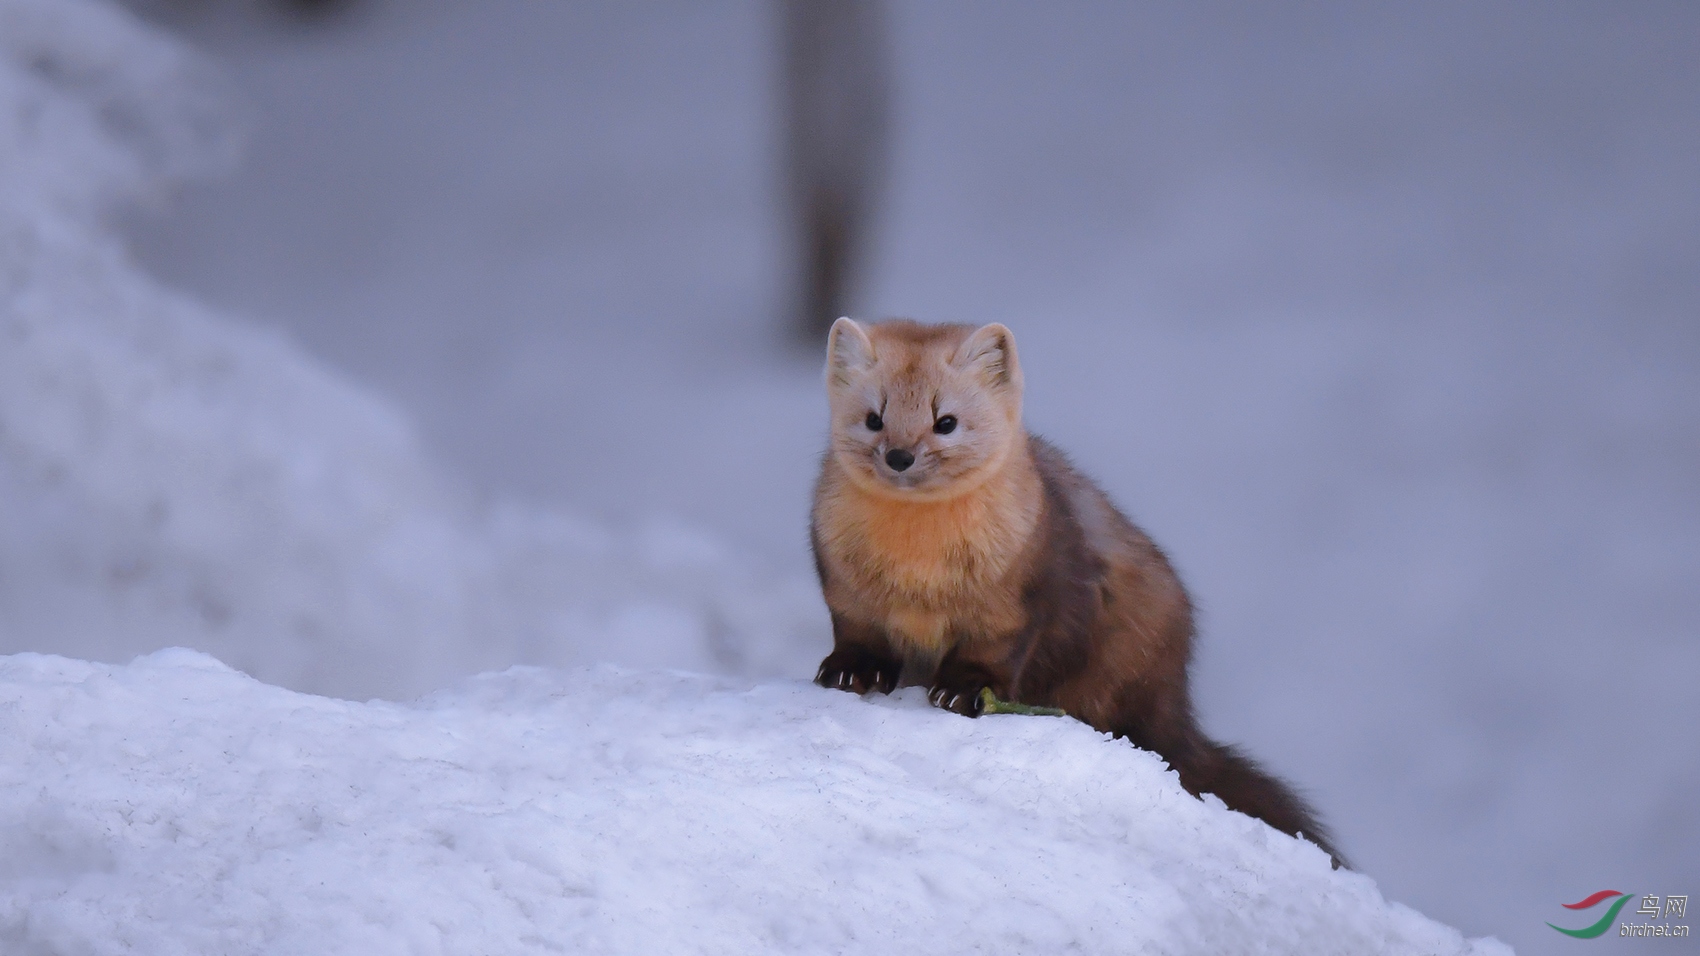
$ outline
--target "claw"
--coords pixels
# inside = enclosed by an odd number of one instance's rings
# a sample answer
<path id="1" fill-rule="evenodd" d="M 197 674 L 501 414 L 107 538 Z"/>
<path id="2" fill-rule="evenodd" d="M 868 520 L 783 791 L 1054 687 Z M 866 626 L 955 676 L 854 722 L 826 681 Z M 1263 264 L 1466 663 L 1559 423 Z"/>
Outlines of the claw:
<path id="1" fill-rule="evenodd" d="M 863 695 L 877 691 L 888 694 L 897 684 L 901 663 L 879 654 L 855 648 L 839 648 L 823 660 L 816 674 L 816 682 L 826 688 L 843 690 Z"/>

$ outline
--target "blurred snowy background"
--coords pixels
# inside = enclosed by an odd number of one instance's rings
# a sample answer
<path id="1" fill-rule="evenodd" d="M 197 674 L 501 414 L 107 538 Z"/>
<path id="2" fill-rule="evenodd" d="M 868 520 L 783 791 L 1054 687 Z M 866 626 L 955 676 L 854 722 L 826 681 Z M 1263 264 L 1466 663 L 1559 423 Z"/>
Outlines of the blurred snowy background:
<path id="1" fill-rule="evenodd" d="M 1309 790 L 1352 858 L 1391 896 L 1465 931 L 1547 951 L 1569 903 L 1597 889 L 1688 894 L 1700 854 L 1700 265 L 1700 7 L 1463 3 L 1370 12 L 1355 6 L 907 3 L 890 5 L 892 153 L 853 315 L 1009 323 L 1023 350 L 1032 427 L 1057 441 L 1171 552 L 1203 611 L 1196 679 L 1204 723 Z M 261 3 L 151 0 L 136 7 L 204 52 L 204 61 L 113 27 L 107 13 L 41 16 L 50 3 L 0 4 L 8 112 L 0 204 L 0 651 L 41 650 L 106 660 L 188 643 L 275 684 L 347 696 L 416 694 L 481 668 L 596 661 L 805 678 L 829 641 L 804 547 L 808 492 L 824 430 L 817 358 L 789 334 L 776 7 L 764 2 L 658 5 L 349 0 L 301 17 Z M 43 57 L 55 30 L 81 33 L 85 60 Z M 116 198 L 126 209 L 122 243 L 107 225 Z"/>

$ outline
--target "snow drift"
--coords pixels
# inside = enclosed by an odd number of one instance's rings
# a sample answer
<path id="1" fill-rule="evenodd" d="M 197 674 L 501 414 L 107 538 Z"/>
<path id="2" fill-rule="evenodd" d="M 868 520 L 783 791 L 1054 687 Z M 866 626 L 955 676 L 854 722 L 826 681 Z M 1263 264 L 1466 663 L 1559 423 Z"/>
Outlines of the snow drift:
<path id="1" fill-rule="evenodd" d="M 266 680 L 309 691 L 348 696 L 407 696 L 490 666 L 597 659 L 762 674 L 802 671 L 824 646 L 824 616 L 805 576 L 764 577 L 700 535 L 659 523 L 618 535 L 566 515 L 507 506 L 476 513 L 422 459 L 409 424 L 385 402 L 345 382 L 278 336 L 224 319 L 157 285 L 133 265 L 105 221 L 118 202 L 150 199 L 231 153 L 214 83 L 187 51 L 105 4 L 2 0 L 0 9 L 0 476 L 0 651 L 47 650 L 112 661 L 173 644 L 192 644 Z"/>
<path id="2" fill-rule="evenodd" d="M 1065 719 L 1003 716 L 969 720 L 929 708 L 918 691 L 870 701 L 792 681 L 746 687 L 708 678 L 599 668 L 566 673 L 526 668 L 481 677 L 413 705 L 344 702 L 265 686 L 192 651 L 166 650 L 121 667 L 27 654 L 0 660 L 0 938 L 8 952 L 147 953 L 874 953 L 878 952 L 1446 954 L 1510 952 L 1494 940 L 1471 940 L 1381 897 L 1368 877 L 1331 870 L 1324 853 L 1221 806 L 1192 799 L 1157 758 Z"/>

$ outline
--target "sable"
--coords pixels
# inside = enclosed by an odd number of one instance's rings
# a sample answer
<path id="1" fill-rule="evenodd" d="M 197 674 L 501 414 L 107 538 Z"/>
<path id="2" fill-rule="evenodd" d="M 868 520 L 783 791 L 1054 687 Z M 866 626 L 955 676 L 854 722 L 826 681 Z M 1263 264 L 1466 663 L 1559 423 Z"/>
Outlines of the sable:
<path id="1" fill-rule="evenodd" d="M 900 684 L 927 686 L 932 703 L 970 717 L 981 715 L 987 697 L 1031 708 L 1055 708 L 1164 757 L 1190 793 L 1214 793 L 1227 805 L 1315 843 L 1344 865 L 1314 813 L 1291 789 L 1234 748 L 1214 742 L 1198 728 L 1190 697 L 1188 672 L 1195 633 L 1191 601 L 1164 553 L 1054 447 L 1027 432 L 1021 422 L 1022 376 L 1013 336 L 1005 326 L 922 325 L 900 320 L 868 327 L 840 318 L 829 335 L 827 373 L 832 438 L 815 491 L 811 533 L 815 562 L 834 627 L 834 646 L 815 678 L 824 687 L 888 693 Z"/>

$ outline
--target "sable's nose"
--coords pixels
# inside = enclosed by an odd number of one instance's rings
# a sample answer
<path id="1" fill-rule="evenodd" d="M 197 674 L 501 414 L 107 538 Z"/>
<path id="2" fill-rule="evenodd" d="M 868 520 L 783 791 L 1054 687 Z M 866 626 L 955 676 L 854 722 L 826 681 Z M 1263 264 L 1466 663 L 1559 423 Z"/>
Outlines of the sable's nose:
<path id="1" fill-rule="evenodd" d="M 915 457 L 910 451 L 899 449 L 890 449 L 885 456 L 885 461 L 894 471 L 902 472 L 913 464 Z"/>

